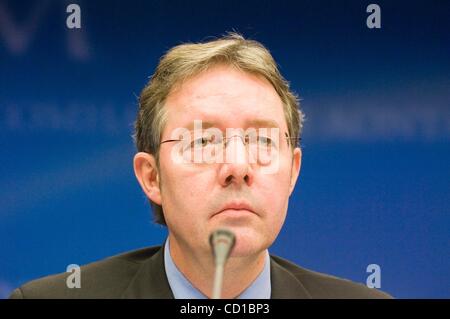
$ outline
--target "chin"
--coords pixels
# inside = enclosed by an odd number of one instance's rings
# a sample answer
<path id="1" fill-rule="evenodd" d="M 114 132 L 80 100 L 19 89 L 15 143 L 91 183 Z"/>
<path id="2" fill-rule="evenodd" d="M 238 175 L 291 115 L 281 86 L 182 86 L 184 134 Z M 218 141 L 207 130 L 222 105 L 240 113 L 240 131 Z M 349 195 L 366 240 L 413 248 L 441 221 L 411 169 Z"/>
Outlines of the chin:
<path id="1" fill-rule="evenodd" d="M 245 232 L 241 232 L 233 229 L 236 236 L 236 243 L 231 253 L 230 257 L 246 257 L 260 253 L 269 247 L 271 243 L 266 240 L 266 238 L 263 238 L 262 234 L 257 234 Z"/>

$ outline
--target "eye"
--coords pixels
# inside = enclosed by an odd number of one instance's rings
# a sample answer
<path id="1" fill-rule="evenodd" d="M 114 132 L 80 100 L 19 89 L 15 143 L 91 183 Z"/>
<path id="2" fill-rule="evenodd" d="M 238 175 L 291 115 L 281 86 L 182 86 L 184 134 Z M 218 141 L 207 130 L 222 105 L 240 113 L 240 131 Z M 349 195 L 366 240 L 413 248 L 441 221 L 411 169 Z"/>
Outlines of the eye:
<path id="1" fill-rule="evenodd" d="M 191 148 L 196 148 L 205 147 L 212 143 L 212 138 L 210 137 L 204 136 L 193 140 L 191 143 Z"/>
<path id="2" fill-rule="evenodd" d="M 274 145 L 274 141 L 270 138 L 265 136 L 258 136 L 257 141 L 259 146 L 270 147 L 270 146 Z"/>

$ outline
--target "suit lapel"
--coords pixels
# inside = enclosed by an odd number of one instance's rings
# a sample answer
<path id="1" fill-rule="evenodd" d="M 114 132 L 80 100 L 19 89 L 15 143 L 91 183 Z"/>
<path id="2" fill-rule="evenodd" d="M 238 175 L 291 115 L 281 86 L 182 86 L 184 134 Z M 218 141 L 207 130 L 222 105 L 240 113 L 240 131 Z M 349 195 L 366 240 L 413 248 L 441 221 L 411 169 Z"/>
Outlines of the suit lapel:
<path id="1" fill-rule="evenodd" d="M 174 297 L 167 279 L 164 263 L 164 250 L 162 246 L 155 254 L 142 264 L 140 268 L 122 295 L 122 298 L 139 299 L 173 299 Z M 311 296 L 306 289 L 298 279 L 286 269 L 279 264 L 271 257 L 270 267 L 271 269 L 271 299 L 310 299 Z"/>
<path id="2" fill-rule="evenodd" d="M 121 298 L 134 299 L 173 299 L 174 297 L 167 279 L 164 264 L 164 249 L 162 246 L 153 256 L 143 263 L 138 271 L 123 294 Z"/>
<path id="3" fill-rule="evenodd" d="M 310 299 L 312 298 L 306 289 L 298 279 L 286 269 L 279 264 L 271 257 L 271 299 Z"/>

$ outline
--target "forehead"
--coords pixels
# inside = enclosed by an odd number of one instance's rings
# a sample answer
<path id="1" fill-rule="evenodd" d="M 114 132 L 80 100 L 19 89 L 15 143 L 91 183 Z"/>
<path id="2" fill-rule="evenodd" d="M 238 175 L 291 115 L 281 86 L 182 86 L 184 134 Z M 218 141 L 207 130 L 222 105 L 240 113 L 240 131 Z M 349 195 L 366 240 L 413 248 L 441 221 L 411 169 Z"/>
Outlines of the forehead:
<path id="1" fill-rule="evenodd" d="M 201 120 L 213 124 L 217 127 L 224 129 L 228 127 L 264 127 L 266 122 L 270 127 L 277 126 L 281 129 L 287 129 L 282 101 L 273 87 L 265 78 L 238 70 L 228 66 L 217 66 L 186 81 L 169 95 L 166 101 L 166 106 L 168 115 L 165 132 L 180 127 L 191 127 L 194 120 Z"/>

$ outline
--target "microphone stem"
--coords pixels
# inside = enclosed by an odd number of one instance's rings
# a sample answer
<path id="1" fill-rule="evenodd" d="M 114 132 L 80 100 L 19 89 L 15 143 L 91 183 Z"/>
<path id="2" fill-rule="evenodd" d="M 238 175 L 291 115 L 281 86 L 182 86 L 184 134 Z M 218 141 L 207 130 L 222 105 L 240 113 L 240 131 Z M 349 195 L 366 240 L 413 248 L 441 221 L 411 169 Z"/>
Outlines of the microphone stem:
<path id="1" fill-rule="evenodd" d="M 224 264 L 225 263 L 216 263 L 215 274 L 213 289 L 212 295 L 212 299 L 220 299 L 221 297 L 221 293 L 223 280 Z"/>

